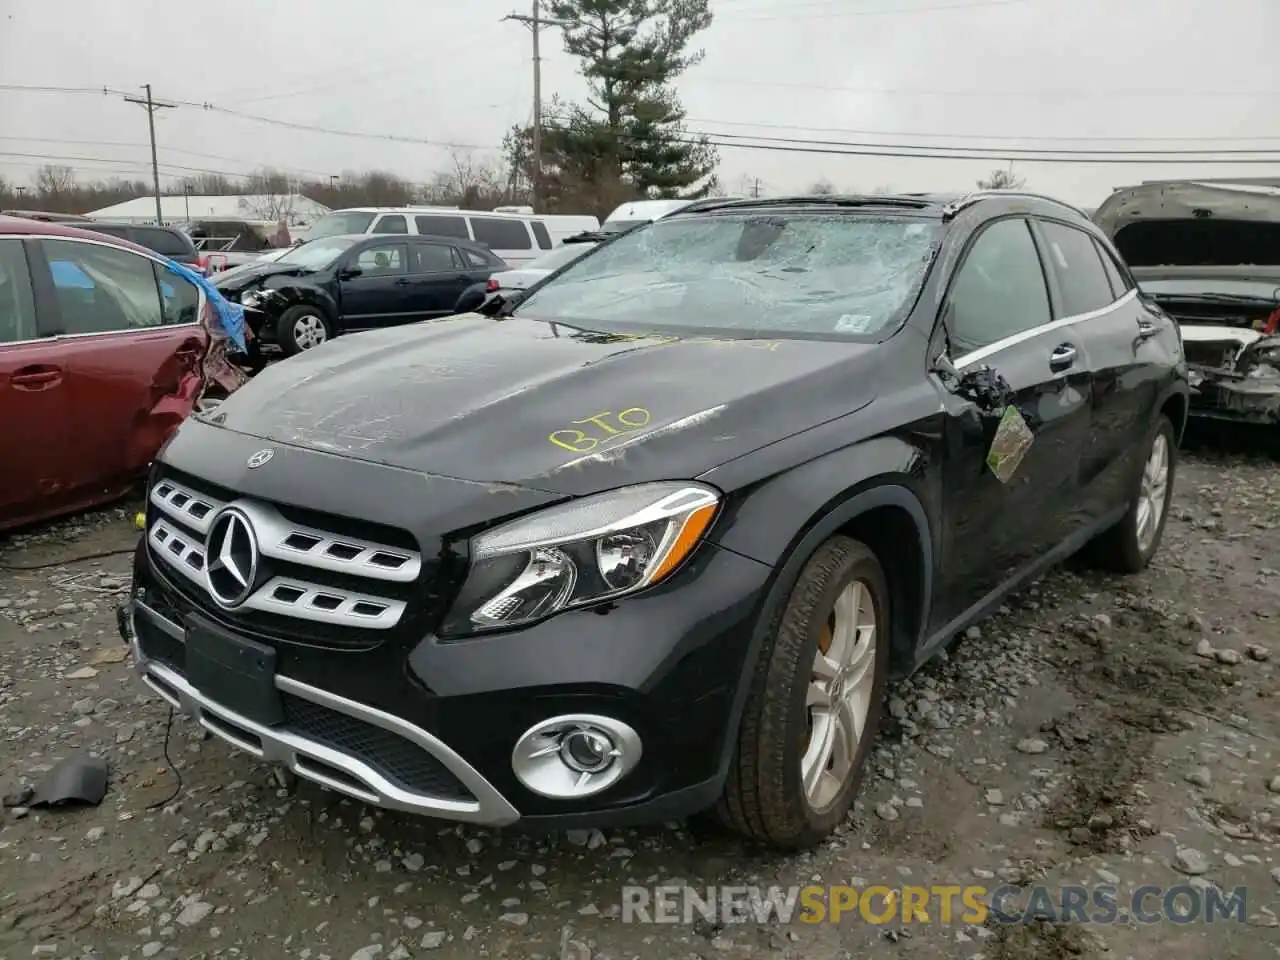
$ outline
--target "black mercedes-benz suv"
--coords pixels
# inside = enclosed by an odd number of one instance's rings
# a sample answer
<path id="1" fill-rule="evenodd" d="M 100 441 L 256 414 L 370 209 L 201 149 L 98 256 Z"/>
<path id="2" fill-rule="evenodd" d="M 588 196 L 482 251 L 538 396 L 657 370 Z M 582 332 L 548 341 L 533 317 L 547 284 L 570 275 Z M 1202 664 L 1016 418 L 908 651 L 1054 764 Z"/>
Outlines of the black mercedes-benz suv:
<path id="1" fill-rule="evenodd" d="M 123 631 L 147 684 L 231 744 L 368 804 L 482 824 L 607 825 L 670 818 L 713 807 L 729 826 L 782 848 L 815 844 L 846 816 L 884 708 L 887 679 L 911 671 L 1016 586 L 1082 548 L 1116 571 L 1139 572 L 1159 547 L 1189 395 L 1177 325 L 1143 298 L 1111 244 L 1080 211 L 1038 195 L 981 192 L 967 197 L 905 196 L 706 201 L 604 243 L 512 300 L 469 314 L 341 338 L 266 370 L 212 412 L 187 421 L 157 458 Z"/>

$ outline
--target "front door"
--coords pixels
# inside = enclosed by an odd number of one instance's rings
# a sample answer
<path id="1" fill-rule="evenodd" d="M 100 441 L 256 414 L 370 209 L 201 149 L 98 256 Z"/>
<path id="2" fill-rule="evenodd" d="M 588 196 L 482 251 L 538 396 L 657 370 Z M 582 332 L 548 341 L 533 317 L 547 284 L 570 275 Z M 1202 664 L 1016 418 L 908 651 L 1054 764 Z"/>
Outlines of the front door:
<path id="1" fill-rule="evenodd" d="M 388 326 L 404 322 L 412 316 L 407 306 L 407 291 L 410 285 L 408 268 L 409 254 L 407 241 L 376 242 L 362 247 L 350 257 L 345 266 L 359 272 L 353 276 L 345 276 L 340 281 L 340 300 L 343 317 L 343 328 L 348 331 Z"/>
<path id="2" fill-rule="evenodd" d="M 64 361 L 55 338 L 38 323 L 31 276 L 23 242 L 17 238 L 0 239 L 0 529 L 45 515 L 61 507 L 75 459 L 71 431 L 68 381 Z"/>
<path id="3" fill-rule="evenodd" d="M 943 494 L 942 581 L 931 625 L 936 630 L 977 605 L 1057 545 L 1069 529 L 1078 492 L 1078 462 L 1088 443 L 1090 380 L 1088 358 L 1068 327 L 1055 322 L 1045 272 L 1028 222 L 1016 216 L 988 224 L 969 247 L 948 292 L 944 314 L 952 363 L 962 375 L 960 391 L 944 389 L 946 463 Z M 1015 470 L 1002 481 L 987 462 L 1002 418 L 1011 405 L 1030 430 L 1032 438 Z M 1000 398 L 1000 387 L 1009 390 L 1009 397 Z"/>

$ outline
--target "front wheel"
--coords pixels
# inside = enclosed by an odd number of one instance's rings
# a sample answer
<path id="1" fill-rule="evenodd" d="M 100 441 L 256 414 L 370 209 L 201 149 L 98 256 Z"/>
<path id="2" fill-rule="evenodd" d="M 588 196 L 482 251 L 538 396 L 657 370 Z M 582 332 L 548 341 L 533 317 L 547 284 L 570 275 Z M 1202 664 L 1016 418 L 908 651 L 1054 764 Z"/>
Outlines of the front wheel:
<path id="1" fill-rule="evenodd" d="M 1149 435 L 1142 471 L 1127 512 L 1121 521 L 1100 535 L 1088 545 L 1088 558 L 1097 566 L 1120 573 L 1138 573 L 1145 569 L 1157 551 L 1163 535 L 1176 474 L 1177 452 L 1175 429 L 1169 418 L 1161 414 Z"/>
<path id="2" fill-rule="evenodd" d="M 804 848 L 820 842 L 844 820 L 860 785 L 864 766 L 880 722 L 888 663 L 890 606 L 885 576 L 876 556 L 863 543 L 838 535 L 825 542 L 808 561 L 779 617 L 754 672 L 724 793 L 716 808 L 717 817 L 732 830 L 782 848 Z"/>
<path id="3" fill-rule="evenodd" d="M 293 355 L 320 345 L 331 338 L 331 330 L 327 319 L 318 308 L 308 305 L 299 305 L 287 309 L 281 316 L 278 322 L 277 333 L 278 342 L 285 355 Z"/>

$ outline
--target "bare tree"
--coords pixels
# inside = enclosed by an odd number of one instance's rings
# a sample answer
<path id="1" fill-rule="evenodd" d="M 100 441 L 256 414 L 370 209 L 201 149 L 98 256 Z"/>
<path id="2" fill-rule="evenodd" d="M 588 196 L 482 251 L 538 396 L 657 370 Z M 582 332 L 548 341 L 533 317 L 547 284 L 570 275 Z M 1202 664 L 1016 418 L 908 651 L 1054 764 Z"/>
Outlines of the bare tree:
<path id="1" fill-rule="evenodd" d="M 977 186 L 984 190 L 1016 190 L 1025 186 L 1025 178 L 1016 175 L 1013 171 L 1013 166 L 1011 162 L 1007 169 L 997 169 L 992 172 L 987 179 L 977 181 Z"/>
<path id="2" fill-rule="evenodd" d="M 290 221 L 293 217 L 297 197 L 292 180 L 287 175 L 268 168 L 264 168 L 251 175 L 246 179 L 245 191 L 248 197 L 248 212 L 258 219 L 270 221 Z"/>
<path id="3" fill-rule="evenodd" d="M 37 193 L 43 197 L 57 199 L 75 190 L 76 186 L 76 179 L 74 169 L 68 166 L 47 165 L 40 168 L 34 176 L 34 181 Z"/>
<path id="4" fill-rule="evenodd" d="M 450 152 L 450 168 L 436 174 L 424 190 L 424 199 L 431 203 L 456 204 L 468 208 L 499 205 L 509 197 L 510 178 L 496 159 L 480 156 L 469 150 L 455 150 Z"/>
<path id="5" fill-rule="evenodd" d="M 813 196 L 831 196 L 835 194 L 835 187 L 832 182 L 824 178 L 823 177 L 811 184 L 806 191 L 807 194 Z"/>

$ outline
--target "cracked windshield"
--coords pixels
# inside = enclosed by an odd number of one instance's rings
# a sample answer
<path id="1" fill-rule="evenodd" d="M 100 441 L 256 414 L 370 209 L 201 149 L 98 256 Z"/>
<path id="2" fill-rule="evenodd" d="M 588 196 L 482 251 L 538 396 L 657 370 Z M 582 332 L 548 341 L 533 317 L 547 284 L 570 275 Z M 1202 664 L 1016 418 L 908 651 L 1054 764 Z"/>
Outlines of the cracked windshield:
<path id="1" fill-rule="evenodd" d="M 514 315 L 542 320 L 581 321 L 674 333 L 687 329 L 712 330 L 729 335 L 868 337 L 893 328 L 909 311 L 934 255 L 938 226 L 908 219 L 874 218 L 844 214 L 825 216 L 689 215 L 635 230 L 574 265 L 523 303 Z"/>

